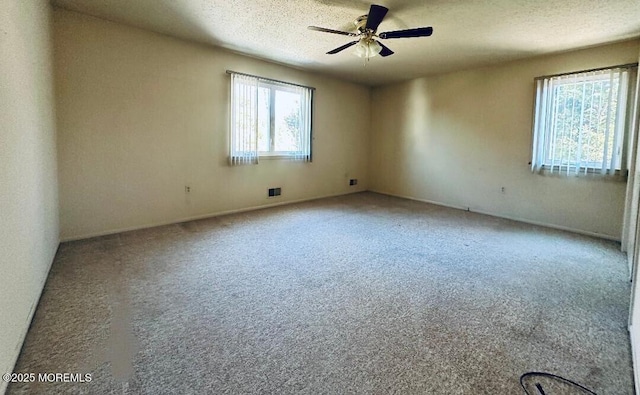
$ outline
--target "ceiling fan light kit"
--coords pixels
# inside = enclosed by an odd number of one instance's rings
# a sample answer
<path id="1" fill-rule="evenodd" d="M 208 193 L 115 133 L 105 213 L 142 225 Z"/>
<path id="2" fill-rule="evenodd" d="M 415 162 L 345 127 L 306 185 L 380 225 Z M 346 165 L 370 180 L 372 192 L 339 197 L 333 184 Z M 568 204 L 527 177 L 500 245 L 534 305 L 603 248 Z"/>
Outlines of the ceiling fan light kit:
<path id="1" fill-rule="evenodd" d="M 365 39 L 361 39 L 355 46 L 353 53 L 356 56 L 360 58 L 364 58 L 368 60 L 369 58 L 377 56 L 382 50 L 382 46 L 376 41 L 371 39 L 369 40 Z"/>
<path id="2" fill-rule="evenodd" d="M 376 34 L 377 29 L 387 13 L 388 9 L 382 6 L 373 4 L 370 8 L 369 14 L 358 17 L 354 22 L 357 32 L 348 32 L 325 28 L 314 26 L 309 26 L 308 29 L 322 32 L 349 36 L 358 38 L 358 40 L 350 42 L 342 46 L 327 52 L 327 54 L 335 54 L 355 45 L 354 51 L 354 55 L 367 60 L 378 55 L 385 57 L 395 53 L 376 39 L 390 39 L 399 38 L 422 37 L 430 36 L 433 32 L 433 27 L 424 27 L 386 32 Z"/>

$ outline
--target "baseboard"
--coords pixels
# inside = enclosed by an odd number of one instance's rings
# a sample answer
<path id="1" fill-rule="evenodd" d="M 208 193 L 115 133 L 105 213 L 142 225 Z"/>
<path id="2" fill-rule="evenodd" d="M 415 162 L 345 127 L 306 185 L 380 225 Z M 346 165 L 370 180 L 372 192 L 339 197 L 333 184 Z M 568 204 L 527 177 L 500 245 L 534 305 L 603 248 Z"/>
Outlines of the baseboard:
<path id="1" fill-rule="evenodd" d="M 273 207 L 310 201 L 362 192 L 371 192 L 394 197 L 417 201 L 421 202 L 465 211 L 469 211 L 481 214 L 514 221 L 588 236 L 620 242 L 622 238 L 605 234 L 594 232 L 553 224 L 517 217 L 509 216 L 493 212 L 481 210 L 472 210 L 467 207 L 449 204 L 442 202 L 405 195 L 393 193 L 387 191 L 372 189 L 325 195 L 316 197 L 285 201 L 281 202 L 210 213 L 196 216 L 185 217 L 173 220 L 154 223 L 150 223 L 138 226 L 119 228 L 106 231 L 64 237 L 61 242 L 73 241 L 137 230 L 186 222 L 190 221 L 251 211 Z"/>
<path id="2" fill-rule="evenodd" d="M 640 394 L 640 333 L 636 333 L 633 329 L 633 327 L 631 324 L 628 329 L 629 329 L 632 357 L 632 364 L 634 377 L 635 389 L 635 394 Z"/>
<path id="3" fill-rule="evenodd" d="M 367 190 L 358 190 L 349 192 L 324 195 L 315 197 L 284 201 L 273 203 L 236 209 L 210 213 L 200 215 L 181 218 L 162 222 L 152 223 L 131 227 L 119 228 L 111 230 L 70 236 L 62 238 L 60 242 L 66 242 L 80 240 L 132 231 L 156 227 L 181 223 L 191 221 L 210 218 L 227 215 L 263 209 L 298 203 L 312 201 L 327 198 L 365 192 Z"/>
<path id="4" fill-rule="evenodd" d="M 1 374 L 13 372 L 23 347 L 26 337 L 31 326 L 32 321 L 42 296 L 49 274 L 60 244 L 60 241 L 58 243 L 52 257 L 49 261 L 47 269 L 39 288 L 39 292 L 32 304 L 25 324 L 26 324 L 20 338 L 19 345 L 14 351 L 13 361 L 10 366 L 11 368 L 9 372 L 0 372 Z M 4 395 L 8 387 L 8 383 L 3 380 L 0 380 L 0 394 Z"/>
<path id="5" fill-rule="evenodd" d="M 395 197 L 427 203 L 450 208 L 477 213 L 490 216 L 543 227 L 570 232 L 597 238 L 620 242 L 622 238 L 605 234 L 578 229 L 559 225 L 536 221 L 519 217 L 514 217 L 488 211 L 471 209 L 467 207 L 448 204 L 441 202 L 404 195 L 396 194 L 384 191 L 370 189 L 369 191 L 372 192 Z"/>

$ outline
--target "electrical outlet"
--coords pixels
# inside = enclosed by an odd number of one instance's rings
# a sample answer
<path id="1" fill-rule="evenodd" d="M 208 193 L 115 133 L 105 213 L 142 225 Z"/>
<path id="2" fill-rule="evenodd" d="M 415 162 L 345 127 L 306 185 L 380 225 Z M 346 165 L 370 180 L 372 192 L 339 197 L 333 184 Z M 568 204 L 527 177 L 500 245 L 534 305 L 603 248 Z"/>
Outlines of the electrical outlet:
<path id="1" fill-rule="evenodd" d="M 501 193 L 504 194 L 506 193 L 506 191 L 505 187 L 501 187 Z"/>
<path id="2" fill-rule="evenodd" d="M 185 193 L 190 193 L 191 190 L 190 186 L 185 186 Z"/>
<path id="3" fill-rule="evenodd" d="M 351 186 L 357 185 L 358 181 L 357 179 L 350 179 L 349 184 Z"/>

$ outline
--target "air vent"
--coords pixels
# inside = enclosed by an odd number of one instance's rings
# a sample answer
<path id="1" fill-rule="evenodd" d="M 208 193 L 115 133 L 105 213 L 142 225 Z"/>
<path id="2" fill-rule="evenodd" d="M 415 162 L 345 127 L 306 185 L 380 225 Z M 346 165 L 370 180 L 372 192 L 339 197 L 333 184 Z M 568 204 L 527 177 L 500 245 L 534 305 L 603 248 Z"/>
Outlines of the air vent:
<path id="1" fill-rule="evenodd" d="M 268 191 L 268 197 L 273 197 L 280 196 L 281 194 L 281 188 L 279 187 L 277 188 L 269 188 Z"/>

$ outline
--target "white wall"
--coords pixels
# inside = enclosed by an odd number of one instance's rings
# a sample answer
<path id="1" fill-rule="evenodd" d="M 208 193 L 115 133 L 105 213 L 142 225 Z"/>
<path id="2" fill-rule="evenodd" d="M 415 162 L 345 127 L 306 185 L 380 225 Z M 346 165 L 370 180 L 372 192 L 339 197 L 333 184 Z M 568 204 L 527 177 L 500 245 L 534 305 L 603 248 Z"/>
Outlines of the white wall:
<path id="1" fill-rule="evenodd" d="M 59 241 L 56 154 L 56 136 L 52 71 L 51 10 L 47 0 L 2 0 L 0 4 L 0 139 L 0 197 L 0 373 L 11 372 L 18 355 Z M 7 384 L 0 380 L 0 394 Z"/>
<path id="2" fill-rule="evenodd" d="M 54 11 L 59 142 L 59 164 L 62 239 L 73 239 L 269 204 L 354 192 L 367 189 L 367 164 L 370 91 L 365 87 L 145 31 L 60 9 Z M 227 165 L 229 80 L 227 69 L 316 87 L 314 122 L 313 162 L 308 164 L 266 159 L 256 166 L 231 167 Z M 267 199 L 267 187 L 282 187 L 282 198 Z M 359 178 L 358 187 L 349 187 L 348 178 Z M 191 185 L 191 194 L 185 194 L 186 184 Z"/>
<path id="3" fill-rule="evenodd" d="M 372 146 L 370 156 L 370 190 L 420 199 L 491 214 L 585 232 L 619 240 L 621 235 L 626 183 L 571 177 L 544 176 L 531 173 L 528 165 L 531 155 L 531 132 L 534 92 L 533 78 L 537 76 L 581 70 L 636 61 L 640 42 L 636 40 L 607 46 L 507 63 L 500 65 L 427 77 L 374 89 L 372 95 Z"/>
<path id="4" fill-rule="evenodd" d="M 633 190 L 627 193 L 631 200 L 628 204 L 631 208 L 624 214 L 632 216 L 627 222 L 632 222 L 628 230 L 632 233 L 628 235 L 629 243 L 627 252 L 632 269 L 631 272 L 633 282 L 631 296 L 630 311 L 629 328 L 632 352 L 636 393 L 640 393 L 640 289 L 638 285 L 640 280 L 638 265 L 640 261 L 640 247 L 637 242 L 640 238 L 640 229 L 637 225 L 638 221 L 638 208 L 640 197 L 639 193 L 640 187 L 640 155 L 636 155 L 636 159 L 634 170 L 630 177 L 634 177 Z M 636 102 L 635 125 L 637 133 L 640 133 L 640 98 L 637 98 Z M 636 154 L 640 146 L 640 140 L 636 138 Z M 636 85 L 640 91 L 640 77 Z"/>

